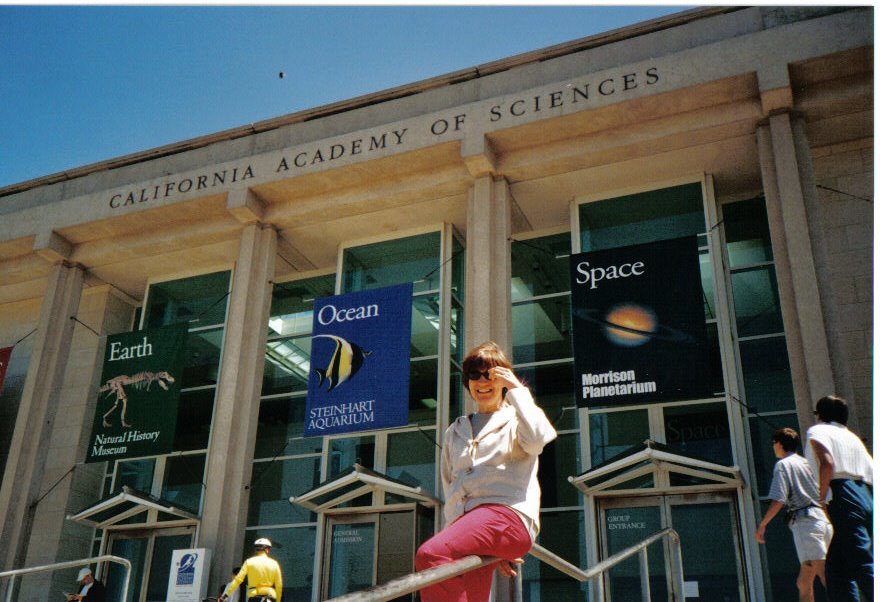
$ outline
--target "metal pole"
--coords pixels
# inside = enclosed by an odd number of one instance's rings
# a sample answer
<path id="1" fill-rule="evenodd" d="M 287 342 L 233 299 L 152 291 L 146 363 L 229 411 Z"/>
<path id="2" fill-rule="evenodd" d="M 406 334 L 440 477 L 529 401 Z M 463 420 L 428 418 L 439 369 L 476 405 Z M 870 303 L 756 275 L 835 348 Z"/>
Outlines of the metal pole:
<path id="1" fill-rule="evenodd" d="M 7 593 L 6 602 L 12 602 L 12 597 L 14 589 L 15 579 L 15 575 L 13 575 L 10 580 L 8 586 Z"/>
<path id="2" fill-rule="evenodd" d="M 670 541 L 672 550 L 673 576 L 673 586 L 675 595 L 677 600 L 684 600 L 684 572 L 680 538 L 676 532 L 673 532 L 670 537 Z"/>
<path id="3" fill-rule="evenodd" d="M 647 547 L 643 547 L 639 553 L 642 602 L 651 602 L 650 584 L 649 577 L 648 552 Z"/>

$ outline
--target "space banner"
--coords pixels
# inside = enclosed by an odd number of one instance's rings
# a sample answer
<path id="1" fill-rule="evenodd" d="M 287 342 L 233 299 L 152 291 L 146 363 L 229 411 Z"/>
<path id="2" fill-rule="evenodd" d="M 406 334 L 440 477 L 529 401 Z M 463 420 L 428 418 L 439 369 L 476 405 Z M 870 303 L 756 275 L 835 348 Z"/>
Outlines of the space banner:
<path id="1" fill-rule="evenodd" d="M 186 323 L 168 326 L 124 333 L 108 336 L 104 356 L 104 361 L 93 425 L 86 458 L 87 463 L 168 453 L 173 450 L 187 331 Z"/>
<path id="2" fill-rule="evenodd" d="M 682 238 L 578 254 L 571 257 L 572 321 L 573 325 L 576 397 L 579 407 L 614 406 L 699 398 L 707 395 L 707 344 L 697 239 L 693 236 Z"/>
<path id="3" fill-rule="evenodd" d="M 304 435 L 308 437 L 402 426 L 408 424 L 412 298 L 412 283 L 317 299 L 314 306 L 310 369 Z"/>

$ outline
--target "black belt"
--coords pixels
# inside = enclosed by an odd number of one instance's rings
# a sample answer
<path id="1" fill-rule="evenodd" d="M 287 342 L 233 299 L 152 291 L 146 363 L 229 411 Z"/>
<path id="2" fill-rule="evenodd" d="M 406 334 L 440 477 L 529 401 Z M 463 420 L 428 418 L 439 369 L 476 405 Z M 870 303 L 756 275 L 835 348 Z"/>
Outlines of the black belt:
<path id="1" fill-rule="evenodd" d="M 248 598 L 248 602 L 275 602 L 275 598 L 268 596 L 253 596 L 255 597 L 250 597 Z"/>

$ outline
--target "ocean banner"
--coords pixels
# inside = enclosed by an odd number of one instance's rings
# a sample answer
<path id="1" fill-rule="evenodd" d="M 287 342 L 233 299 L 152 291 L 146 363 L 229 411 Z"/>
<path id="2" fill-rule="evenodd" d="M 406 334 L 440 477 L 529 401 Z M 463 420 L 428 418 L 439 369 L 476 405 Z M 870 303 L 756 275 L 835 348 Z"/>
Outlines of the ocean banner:
<path id="1" fill-rule="evenodd" d="M 579 407 L 614 406 L 699 398 L 708 395 L 706 331 L 697 242 L 696 236 L 578 254 L 571 257 L 572 321 L 573 325 L 576 395 Z"/>
<path id="2" fill-rule="evenodd" d="M 167 453 L 172 450 L 175 433 L 187 330 L 186 323 L 112 335 L 107 340 L 95 414 L 85 462 L 95 462 Z"/>
<path id="3" fill-rule="evenodd" d="M 314 307 L 310 366 L 304 436 L 317 436 L 403 426 L 408 423 L 412 297 L 412 283 L 316 299 Z"/>

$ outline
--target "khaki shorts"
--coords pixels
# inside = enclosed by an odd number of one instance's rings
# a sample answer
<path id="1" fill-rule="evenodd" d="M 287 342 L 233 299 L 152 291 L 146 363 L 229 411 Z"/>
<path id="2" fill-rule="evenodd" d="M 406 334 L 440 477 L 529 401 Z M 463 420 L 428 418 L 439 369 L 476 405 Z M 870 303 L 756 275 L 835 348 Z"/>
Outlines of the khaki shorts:
<path id="1" fill-rule="evenodd" d="M 824 560 L 833 532 L 832 527 L 823 511 L 818 508 L 811 508 L 803 512 L 799 512 L 797 517 L 789 524 L 793 537 L 799 561 L 802 565 L 805 561 L 817 560 Z"/>

